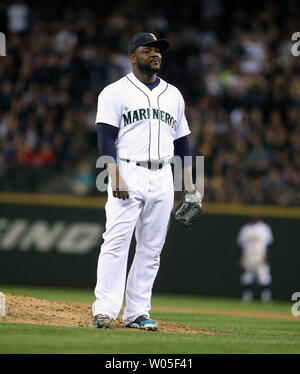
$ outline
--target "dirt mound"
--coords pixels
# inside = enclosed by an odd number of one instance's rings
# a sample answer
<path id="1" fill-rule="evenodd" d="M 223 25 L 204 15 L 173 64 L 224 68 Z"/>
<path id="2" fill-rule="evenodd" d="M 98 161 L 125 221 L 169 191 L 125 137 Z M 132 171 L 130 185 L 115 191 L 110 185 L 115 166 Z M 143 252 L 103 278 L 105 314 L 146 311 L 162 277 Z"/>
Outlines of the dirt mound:
<path id="1" fill-rule="evenodd" d="M 77 327 L 93 328 L 92 321 L 93 318 L 91 310 L 91 305 L 86 303 L 65 302 L 48 300 L 10 294 L 6 294 L 6 317 L 0 317 L 0 322 L 9 323 L 15 323 L 58 326 Z M 197 334 L 218 334 L 223 333 L 217 331 L 202 329 L 172 322 L 159 321 L 159 332 L 174 333 Z M 114 329 L 137 331 L 136 329 L 125 328 L 122 323 L 120 316 L 111 327 Z"/>

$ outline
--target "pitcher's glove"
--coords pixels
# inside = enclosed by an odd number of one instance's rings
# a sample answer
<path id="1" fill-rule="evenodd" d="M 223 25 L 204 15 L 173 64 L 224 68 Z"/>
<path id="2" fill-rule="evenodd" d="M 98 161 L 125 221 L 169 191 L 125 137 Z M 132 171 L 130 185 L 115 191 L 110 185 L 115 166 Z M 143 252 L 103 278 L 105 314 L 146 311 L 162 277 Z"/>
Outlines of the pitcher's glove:
<path id="1" fill-rule="evenodd" d="M 195 189 L 195 190 L 191 192 L 185 191 L 184 192 L 178 205 L 172 212 L 175 219 L 183 224 L 191 230 L 192 227 L 198 219 L 202 211 L 202 197 L 200 192 Z"/>

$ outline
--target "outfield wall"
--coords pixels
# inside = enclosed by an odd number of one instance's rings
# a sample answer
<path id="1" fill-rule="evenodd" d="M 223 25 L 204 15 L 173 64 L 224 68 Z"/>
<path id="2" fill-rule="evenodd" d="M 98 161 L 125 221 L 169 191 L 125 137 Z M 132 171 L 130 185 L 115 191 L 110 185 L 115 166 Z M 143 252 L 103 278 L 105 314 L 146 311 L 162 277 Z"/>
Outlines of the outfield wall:
<path id="1" fill-rule="evenodd" d="M 105 225 L 105 198 L 14 194 L 2 193 L 0 197 L 0 284 L 13 284 L 95 288 L 97 260 Z M 270 249 L 270 261 L 272 270 L 274 298 L 290 300 L 293 293 L 300 290 L 300 241 L 299 237 L 300 225 L 300 208 L 292 208 L 257 206 L 247 206 L 205 203 L 202 217 L 193 230 L 188 230 L 176 222 L 172 221 L 161 257 L 161 266 L 154 287 L 154 292 L 227 296 L 239 296 L 240 292 L 239 282 L 238 255 L 236 236 L 241 225 L 246 222 L 250 213 L 258 214 L 272 227 L 275 239 Z M 133 255 L 134 242 L 133 238 L 130 254 L 129 265 Z"/>

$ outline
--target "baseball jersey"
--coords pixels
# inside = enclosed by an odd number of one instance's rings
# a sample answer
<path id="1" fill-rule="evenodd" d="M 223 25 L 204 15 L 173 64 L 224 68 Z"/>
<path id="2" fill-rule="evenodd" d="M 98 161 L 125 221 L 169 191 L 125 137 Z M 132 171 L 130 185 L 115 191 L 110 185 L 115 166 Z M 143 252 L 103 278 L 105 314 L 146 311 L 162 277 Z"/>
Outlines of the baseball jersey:
<path id="1" fill-rule="evenodd" d="M 240 229 L 237 240 L 237 244 L 242 248 L 242 255 L 245 257 L 260 258 L 261 256 L 265 256 L 267 250 L 267 246 L 273 242 L 273 235 L 269 225 L 261 221 L 251 224 L 249 223 L 245 225 Z"/>
<path id="2" fill-rule="evenodd" d="M 117 81 L 105 87 L 99 95 L 96 119 L 96 123 L 105 123 L 119 128 L 118 137 L 116 141 L 117 157 L 137 161 L 154 161 L 171 158 L 174 154 L 174 140 L 190 134 L 189 127 L 184 113 L 185 107 L 183 98 L 179 90 L 174 86 L 161 79 L 158 85 L 151 90 L 143 83 L 137 79 L 132 72 Z"/>

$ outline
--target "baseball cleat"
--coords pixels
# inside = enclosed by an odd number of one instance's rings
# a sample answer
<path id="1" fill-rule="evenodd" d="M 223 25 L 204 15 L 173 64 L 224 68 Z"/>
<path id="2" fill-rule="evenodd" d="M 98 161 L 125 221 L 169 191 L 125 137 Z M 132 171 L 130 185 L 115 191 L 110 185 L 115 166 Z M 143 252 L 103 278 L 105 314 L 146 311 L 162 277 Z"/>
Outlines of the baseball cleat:
<path id="1" fill-rule="evenodd" d="M 149 331 L 156 331 L 158 328 L 158 322 L 152 320 L 148 317 L 145 315 L 144 315 L 137 317 L 134 321 L 126 325 L 126 327 L 128 327 L 142 329 Z"/>
<path id="2" fill-rule="evenodd" d="M 97 314 L 94 318 L 94 319 L 93 323 L 94 327 L 99 328 L 106 328 L 110 327 L 110 326 L 112 322 L 114 320 L 107 315 L 105 314 Z"/>

